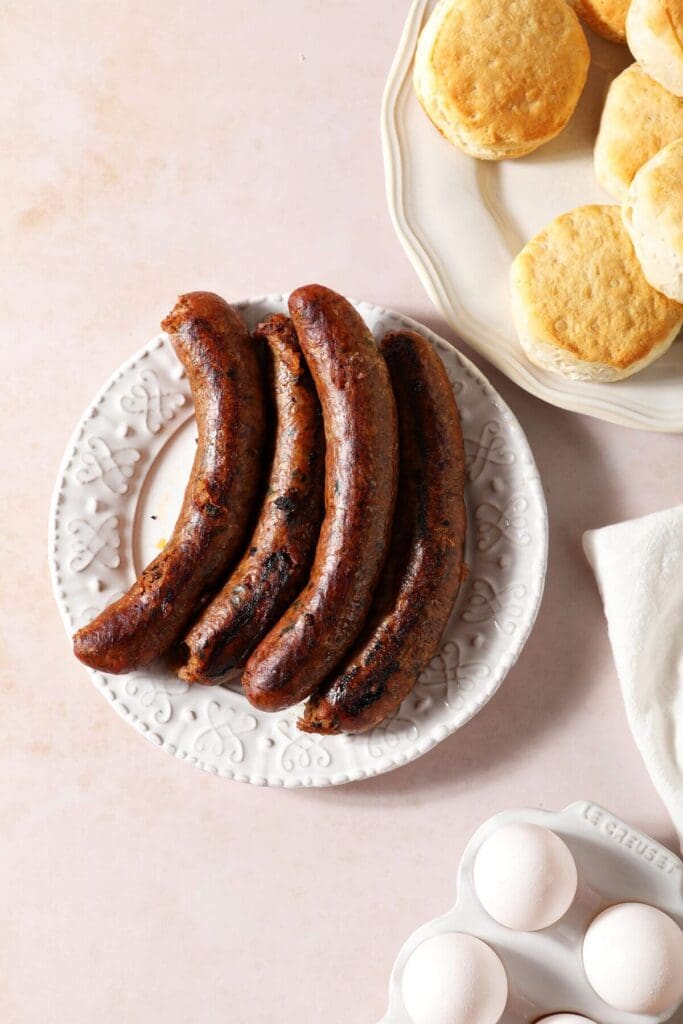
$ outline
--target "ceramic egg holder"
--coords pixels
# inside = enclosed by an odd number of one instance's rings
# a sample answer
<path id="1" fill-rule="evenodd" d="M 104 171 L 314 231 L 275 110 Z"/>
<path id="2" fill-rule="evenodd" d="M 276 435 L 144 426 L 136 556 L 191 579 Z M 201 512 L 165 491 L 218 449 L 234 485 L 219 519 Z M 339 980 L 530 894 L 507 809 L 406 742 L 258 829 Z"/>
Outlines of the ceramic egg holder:
<path id="1" fill-rule="evenodd" d="M 526 809 L 507 811 L 492 817 L 477 830 L 464 851 L 458 872 L 456 905 L 447 913 L 415 931 L 401 949 L 391 975 L 388 1009 L 380 1024 L 412 1024 L 401 995 L 401 977 L 410 954 L 427 939 L 446 932 L 465 932 L 481 938 L 499 955 L 508 976 L 509 998 L 499 1024 L 531 1024 L 550 1014 L 565 1012 L 582 1015 L 602 1024 L 658 1024 L 671 1018 L 677 1006 L 658 1016 L 624 1012 L 610 1007 L 593 990 L 583 969 L 582 944 L 587 927 L 600 912 L 615 903 L 640 902 L 660 908 L 683 927 L 683 863 L 673 853 L 596 804 L 578 801 L 558 813 Z M 575 858 L 578 874 L 578 892 L 568 912 L 555 924 L 539 932 L 513 931 L 495 922 L 480 905 L 473 884 L 473 867 L 476 854 L 484 840 L 503 825 L 528 822 L 549 828 L 562 838 Z"/>

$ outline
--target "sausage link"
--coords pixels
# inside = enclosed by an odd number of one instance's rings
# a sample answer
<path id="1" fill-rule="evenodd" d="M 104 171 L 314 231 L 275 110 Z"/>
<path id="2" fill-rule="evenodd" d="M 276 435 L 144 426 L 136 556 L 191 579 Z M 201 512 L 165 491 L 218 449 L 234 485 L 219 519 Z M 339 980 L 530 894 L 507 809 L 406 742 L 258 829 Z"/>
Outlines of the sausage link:
<path id="1" fill-rule="evenodd" d="M 389 333 L 380 346 L 388 364 L 398 409 L 400 454 L 399 495 L 386 572 L 377 593 L 367 625 L 351 656 L 308 702 L 298 728 L 316 733 L 362 732 L 371 729 L 394 712 L 411 691 L 420 672 L 434 656 L 456 600 L 462 577 L 466 516 L 463 494 L 465 462 L 463 440 L 453 391 L 440 358 L 428 341 L 414 332 Z"/>
<path id="2" fill-rule="evenodd" d="M 180 513 L 171 538 L 161 554 L 147 566 L 127 594 L 74 635 L 74 652 L 87 666 L 109 673 L 126 673 L 144 665 L 165 652 L 183 632 L 207 592 L 217 583 L 243 543 L 260 478 L 260 457 L 264 434 L 264 409 L 261 375 L 256 353 L 243 320 L 224 300 L 210 292 L 194 292 L 182 296 L 161 327 L 170 333 L 174 350 L 187 372 L 195 404 L 198 432 L 198 447 Z"/>
<path id="3" fill-rule="evenodd" d="M 353 643 L 364 623 L 388 546 L 397 482 L 397 430 L 395 405 L 386 363 L 360 315 L 343 297 L 317 284 L 295 290 L 289 301 L 290 313 L 321 402 L 326 442 L 325 513 L 310 579 L 299 597 L 251 655 L 242 678 L 244 690 L 251 704 L 271 712 L 289 706 L 311 694 Z"/>
<path id="4" fill-rule="evenodd" d="M 275 415 L 275 443 L 266 493 L 248 549 L 219 594 L 210 603 L 185 637 L 185 659 L 178 676 L 190 682 L 211 682 L 231 668 L 240 665 L 295 598 L 307 580 L 323 513 L 324 441 L 320 405 L 290 319 L 280 314 L 270 316 L 257 328 L 253 338 L 265 342 L 268 389 Z"/>

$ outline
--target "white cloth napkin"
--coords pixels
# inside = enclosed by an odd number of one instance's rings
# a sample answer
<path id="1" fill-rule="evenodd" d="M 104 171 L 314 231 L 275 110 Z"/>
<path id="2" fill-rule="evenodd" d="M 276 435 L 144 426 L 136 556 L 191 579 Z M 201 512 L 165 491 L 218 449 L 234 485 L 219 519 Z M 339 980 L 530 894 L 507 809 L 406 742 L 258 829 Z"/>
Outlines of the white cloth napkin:
<path id="1" fill-rule="evenodd" d="M 656 789 L 667 807 L 683 845 L 683 510 L 681 506 L 633 520 L 584 533 L 582 545 L 595 573 L 604 606 L 610 638 L 630 727 Z"/>

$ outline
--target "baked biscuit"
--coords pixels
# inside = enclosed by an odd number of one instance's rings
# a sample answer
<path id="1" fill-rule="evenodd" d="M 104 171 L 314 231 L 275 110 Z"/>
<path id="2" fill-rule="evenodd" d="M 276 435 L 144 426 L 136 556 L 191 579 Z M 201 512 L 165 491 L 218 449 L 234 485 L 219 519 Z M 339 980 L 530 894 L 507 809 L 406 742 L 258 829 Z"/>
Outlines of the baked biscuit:
<path id="1" fill-rule="evenodd" d="M 436 127 L 451 143 L 473 156 L 491 161 L 525 155 L 559 134 L 573 113 L 584 86 L 590 58 L 587 42 L 577 17 L 563 0 L 439 0 L 421 33 L 415 57 L 414 84 L 419 101 Z"/>
<path id="2" fill-rule="evenodd" d="M 683 138 L 665 147 L 641 168 L 634 178 L 622 207 L 622 216 L 644 274 L 650 285 L 670 298 L 683 303 Z"/>
<path id="3" fill-rule="evenodd" d="M 665 145 L 683 135 L 683 101 L 665 90 L 646 74 L 637 64 L 632 64 L 615 79 L 609 89 L 595 146 L 595 172 L 600 183 L 619 201 L 623 199 L 637 170 Z"/>
<path id="4" fill-rule="evenodd" d="M 629 0 L 569 0 L 571 5 L 583 21 L 595 32 L 608 40 L 622 44 L 626 42 L 626 17 L 629 4 Z"/>
<path id="5" fill-rule="evenodd" d="M 531 362 L 576 380 L 607 382 L 629 377 L 665 353 L 683 325 L 683 307 L 655 291 L 645 279 L 622 221 L 619 206 L 584 206 L 558 217 L 525 246 L 512 265 L 513 315 L 520 341 Z"/>
<path id="6" fill-rule="evenodd" d="M 628 11 L 626 26 L 629 47 L 644 71 L 662 86 L 677 96 L 683 96 L 683 3 L 679 0 L 633 0 Z"/>

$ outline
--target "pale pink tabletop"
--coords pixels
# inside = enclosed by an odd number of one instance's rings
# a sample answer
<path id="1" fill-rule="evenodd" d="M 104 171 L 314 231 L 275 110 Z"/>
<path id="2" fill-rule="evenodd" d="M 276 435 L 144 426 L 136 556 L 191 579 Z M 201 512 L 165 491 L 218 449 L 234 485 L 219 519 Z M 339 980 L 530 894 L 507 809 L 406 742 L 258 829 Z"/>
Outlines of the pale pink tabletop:
<path id="1" fill-rule="evenodd" d="M 84 406 L 109 373 L 153 334 L 179 291 L 206 287 L 236 299 L 320 280 L 350 295 L 400 309 L 459 343 L 431 306 L 393 235 L 385 205 L 378 111 L 383 83 L 406 13 L 407 0 L 260 0 L 256 3 L 116 0 L 67 3 L 27 0 L 4 5 L 0 38 L 3 68 L 2 109 L 3 431 L 2 652 L 0 1020 L 9 1024 L 225 1024 L 374 1024 L 383 1013 L 389 972 L 397 950 L 412 928 L 451 905 L 455 869 L 466 839 L 484 818 L 509 806 L 561 807 L 580 797 L 592 798 L 673 846 L 674 834 L 627 730 L 597 590 L 579 546 L 582 530 L 680 503 L 683 438 L 634 432 L 556 410 L 535 400 L 485 368 L 528 432 L 544 481 L 552 521 L 547 594 L 533 637 L 496 698 L 471 724 L 415 764 L 373 781 L 328 791 L 263 790 L 210 777 L 162 754 L 114 715 L 73 658 L 50 591 L 46 561 L 47 506 L 62 449 Z"/>

